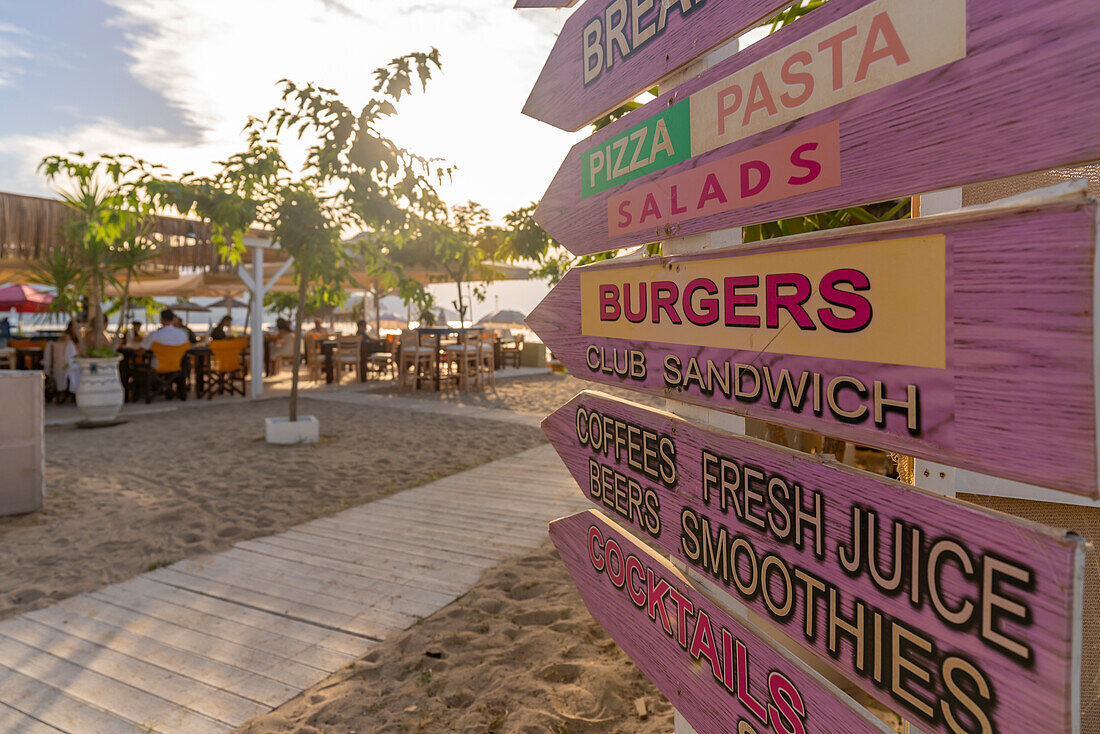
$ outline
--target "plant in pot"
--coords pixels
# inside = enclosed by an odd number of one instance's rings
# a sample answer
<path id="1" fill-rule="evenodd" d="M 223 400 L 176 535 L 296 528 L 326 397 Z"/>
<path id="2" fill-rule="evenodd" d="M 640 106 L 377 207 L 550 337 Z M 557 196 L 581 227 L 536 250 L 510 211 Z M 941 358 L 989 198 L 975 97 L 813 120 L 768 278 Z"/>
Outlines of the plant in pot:
<path id="1" fill-rule="evenodd" d="M 63 223 L 63 242 L 38 263 L 36 280 L 55 289 L 54 309 L 73 317 L 82 301 L 87 303 L 87 322 L 84 336 L 76 346 L 75 364 L 79 366 L 79 379 L 75 393 L 78 408 L 89 423 L 108 423 L 116 417 L 125 399 L 118 368 L 121 356 L 109 343 L 105 332 L 104 299 L 109 288 L 123 293 L 130 278 L 141 265 L 156 254 L 156 243 L 147 235 L 153 212 L 136 187 L 124 181 L 123 167 L 117 158 L 107 156 L 87 161 L 81 153 L 71 157 L 47 156 L 39 166 L 51 184 L 61 178 L 69 181 L 69 188 L 58 192 L 70 215 Z"/>
<path id="2" fill-rule="evenodd" d="M 334 305 L 343 301 L 343 287 L 349 282 L 352 263 L 414 301 L 428 296 L 416 280 L 406 276 L 383 248 L 373 249 L 342 241 L 343 236 L 357 231 L 371 235 L 399 231 L 411 217 L 437 212 L 441 204 L 428 176 L 446 177 L 451 170 L 399 147 L 378 129 L 396 110 L 395 106 L 418 79 L 423 89 L 433 70 L 441 68 L 437 49 L 424 53 L 409 53 L 374 71 L 376 95 L 357 112 L 342 102 L 334 90 L 282 80 L 282 103 L 263 118 L 251 117 L 246 126 L 248 149 L 218 163 L 220 170 L 208 177 L 187 175 L 175 181 L 148 179 L 145 184 L 157 192 L 155 200 L 185 216 L 195 213 L 225 238 L 222 255 L 231 261 L 242 249 L 241 236 L 253 224 L 271 231 L 273 242 L 293 258 L 295 326 L 289 416 L 267 419 L 266 438 L 273 443 L 315 442 L 320 434 L 315 418 L 299 415 L 299 372 L 302 349 L 302 318 L 311 306 Z M 282 137 L 309 141 L 302 166 L 293 170 L 282 154 Z"/>

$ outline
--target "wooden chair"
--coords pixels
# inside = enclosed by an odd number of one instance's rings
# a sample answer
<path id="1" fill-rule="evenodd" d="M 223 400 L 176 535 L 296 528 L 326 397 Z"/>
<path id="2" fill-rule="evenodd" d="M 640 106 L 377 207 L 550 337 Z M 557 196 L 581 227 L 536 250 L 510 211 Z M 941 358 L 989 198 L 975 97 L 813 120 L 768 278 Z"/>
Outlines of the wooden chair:
<path id="1" fill-rule="evenodd" d="M 209 382 L 206 388 L 207 399 L 211 399 L 214 394 L 238 394 L 242 396 L 246 395 L 245 386 L 248 375 L 248 363 L 247 356 L 249 341 L 246 337 L 237 339 L 212 340 L 209 345 L 212 353 L 208 375 Z"/>
<path id="2" fill-rule="evenodd" d="M 512 366 L 518 368 L 521 366 L 521 359 L 523 344 L 523 334 L 516 334 L 512 343 L 506 343 L 501 345 L 501 366 L 504 367 Z"/>
<path id="3" fill-rule="evenodd" d="M 478 359 L 477 363 L 478 381 L 481 386 L 490 385 L 495 389 L 495 373 L 496 369 L 494 350 L 494 338 L 491 332 L 481 332 L 478 336 Z"/>
<path id="4" fill-rule="evenodd" d="M 317 382 L 322 379 L 323 357 L 320 348 L 322 339 L 316 336 L 311 334 L 303 336 L 303 348 L 308 371 L 308 379 L 312 381 Z"/>
<path id="5" fill-rule="evenodd" d="M 412 368 L 414 387 L 419 388 L 421 379 L 432 379 L 433 372 L 438 358 L 434 347 L 422 346 L 419 332 L 407 330 L 402 332 L 397 349 L 397 362 L 399 389 L 404 389 L 408 383 L 410 368 Z"/>
<path id="6" fill-rule="evenodd" d="M 166 399 L 177 397 L 181 400 L 187 400 L 187 376 L 184 362 L 191 345 L 187 343 L 175 347 L 154 342 L 150 352 L 146 352 L 145 362 L 142 366 L 146 404 L 151 402 L 155 391 L 162 392 Z"/>
<path id="7" fill-rule="evenodd" d="M 269 361 L 268 369 L 273 374 L 278 374 L 281 370 L 284 362 L 288 368 L 292 368 L 294 360 L 294 336 L 291 334 L 284 336 L 279 336 L 272 340 L 268 351 Z"/>
<path id="8" fill-rule="evenodd" d="M 344 371 L 353 371 L 359 381 L 363 381 L 364 377 L 361 373 L 360 366 L 360 353 L 363 348 L 362 339 L 358 336 L 338 337 L 334 358 L 335 383 L 340 384 Z"/>
<path id="9" fill-rule="evenodd" d="M 7 369 L 12 370 L 16 369 L 16 349 L 9 347 L 0 348 L 0 369 Z"/>
<path id="10" fill-rule="evenodd" d="M 444 351 L 449 362 L 453 364 L 458 385 L 460 389 L 469 389 L 471 385 L 480 385 L 481 371 L 479 367 L 482 356 L 481 338 L 478 333 L 470 331 L 461 331 L 458 343 L 445 347 Z"/>
<path id="11" fill-rule="evenodd" d="M 367 351 L 365 363 L 366 377 L 373 375 L 375 379 L 381 379 L 384 374 L 393 370 L 395 365 L 393 357 L 394 342 L 392 336 L 386 339 L 368 339 L 361 348 Z"/>

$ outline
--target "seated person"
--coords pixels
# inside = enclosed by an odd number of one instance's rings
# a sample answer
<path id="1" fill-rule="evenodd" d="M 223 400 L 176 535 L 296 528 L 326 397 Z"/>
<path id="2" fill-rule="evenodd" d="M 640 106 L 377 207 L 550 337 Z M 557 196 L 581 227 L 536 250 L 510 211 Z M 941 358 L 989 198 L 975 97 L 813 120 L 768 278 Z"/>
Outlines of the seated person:
<path id="1" fill-rule="evenodd" d="M 322 319 L 318 317 L 313 319 L 313 327 L 308 335 L 318 338 L 323 338 L 328 336 L 327 332 L 324 328 Z"/>
<path id="2" fill-rule="evenodd" d="M 181 330 L 187 335 L 187 339 L 189 343 L 194 344 L 198 342 L 198 338 L 193 331 L 186 325 L 178 315 L 174 315 L 173 324 L 175 326 Z"/>
<path id="3" fill-rule="evenodd" d="M 142 349 L 151 349 L 153 344 L 159 343 L 169 346 L 178 346 L 190 342 L 187 332 L 176 323 L 180 320 L 171 309 L 165 309 L 160 313 L 161 327 L 145 336 L 142 342 Z"/>
<path id="4" fill-rule="evenodd" d="M 81 344 L 79 330 L 75 322 L 70 320 L 60 338 L 56 341 L 48 343 L 43 362 L 43 369 L 53 380 L 54 389 L 59 392 L 70 392 L 75 393 L 79 385 L 80 369 L 75 360 L 79 353 Z"/>
<path id="5" fill-rule="evenodd" d="M 144 337 L 142 333 L 142 322 L 136 320 L 131 323 L 131 327 L 127 332 L 121 346 L 129 347 L 134 349 L 141 348 Z"/>
<path id="6" fill-rule="evenodd" d="M 279 337 L 284 337 L 292 334 L 293 330 L 288 320 L 282 317 L 278 317 L 276 321 L 276 331 Z"/>
<path id="7" fill-rule="evenodd" d="M 213 329 L 210 334 L 210 340 L 222 340 L 228 338 L 228 330 L 232 323 L 232 319 L 230 315 L 225 315 Z"/>

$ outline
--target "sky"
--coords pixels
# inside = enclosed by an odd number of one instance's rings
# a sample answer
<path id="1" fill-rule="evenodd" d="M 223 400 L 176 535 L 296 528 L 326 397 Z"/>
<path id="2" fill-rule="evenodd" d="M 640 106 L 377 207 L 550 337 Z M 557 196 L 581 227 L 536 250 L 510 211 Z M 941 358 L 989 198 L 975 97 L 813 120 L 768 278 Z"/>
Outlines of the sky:
<path id="1" fill-rule="evenodd" d="M 263 115 L 278 102 L 277 81 L 283 77 L 336 89 L 353 109 L 371 98 L 372 71 L 401 53 L 439 48 L 444 71 L 429 82 L 427 93 L 406 97 L 386 132 L 399 144 L 427 157 L 440 157 L 457 168 L 452 181 L 440 189 L 451 204 L 474 200 L 488 207 L 495 219 L 540 198 L 571 145 L 585 133 L 566 133 L 519 113 L 569 11 L 548 9 L 516 11 L 509 0 L 462 0 L 458 2 L 357 0 L 0 0 L 0 125 L 0 190 L 47 196 L 50 190 L 36 168 L 43 155 L 81 150 L 90 154 L 127 152 L 167 166 L 173 173 L 212 171 L 212 163 L 244 148 L 241 129 L 249 115 Z"/>

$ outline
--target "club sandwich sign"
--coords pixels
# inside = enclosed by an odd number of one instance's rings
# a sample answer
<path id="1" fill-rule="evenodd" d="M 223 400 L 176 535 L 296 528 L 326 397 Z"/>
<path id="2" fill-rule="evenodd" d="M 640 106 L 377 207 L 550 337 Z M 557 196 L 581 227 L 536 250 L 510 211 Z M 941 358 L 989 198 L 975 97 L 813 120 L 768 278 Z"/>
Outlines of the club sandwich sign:
<path id="1" fill-rule="evenodd" d="M 1073 0 L 922 0 L 834 0 L 574 146 L 540 203 L 535 219 L 574 254 L 586 254 L 689 234 L 877 200 L 1091 159 L 1100 153 L 1100 126 L 1081 123 L 1100 114 L 1100 97 L 1091 93 L 1085 67 L 1066 63 L 1065 59 L 1087 58 L 1100 43 L 1100 6 Z"/>
<path id="2" fill-rule="evenodd" d="M 1080 705 L 1075 690 L 1080 660 L 1079 595 L 1083 579 L 1084 541 L 1074 534 L 1044 527 L 751 439 L 697 426 L 668 414 L 595 393 L 583 392 L 542 422 L 544 431 L 590 500 L 625 526 L 681 560 L 785 632 L 791 640 L 927 731 L 962 734 L 992 730 L 1001 734 L 1068 733 L 1076 730 Z M 646 576 L 631 577 L 631 594 Z"/>
<path id="3" fill-rule="evenodd" d="M 1097 426 L 1093 356 L 1093 261 L 1096 237 L 1097 204 L 1079 191 L 1022 209 L 1007 207 L 788 238 L 706 254 L 621 260 L 573 269 L 527 320 L 571 373 L 584 378 L 776 422 L 1086 496 L 1097 496 Z"/>

